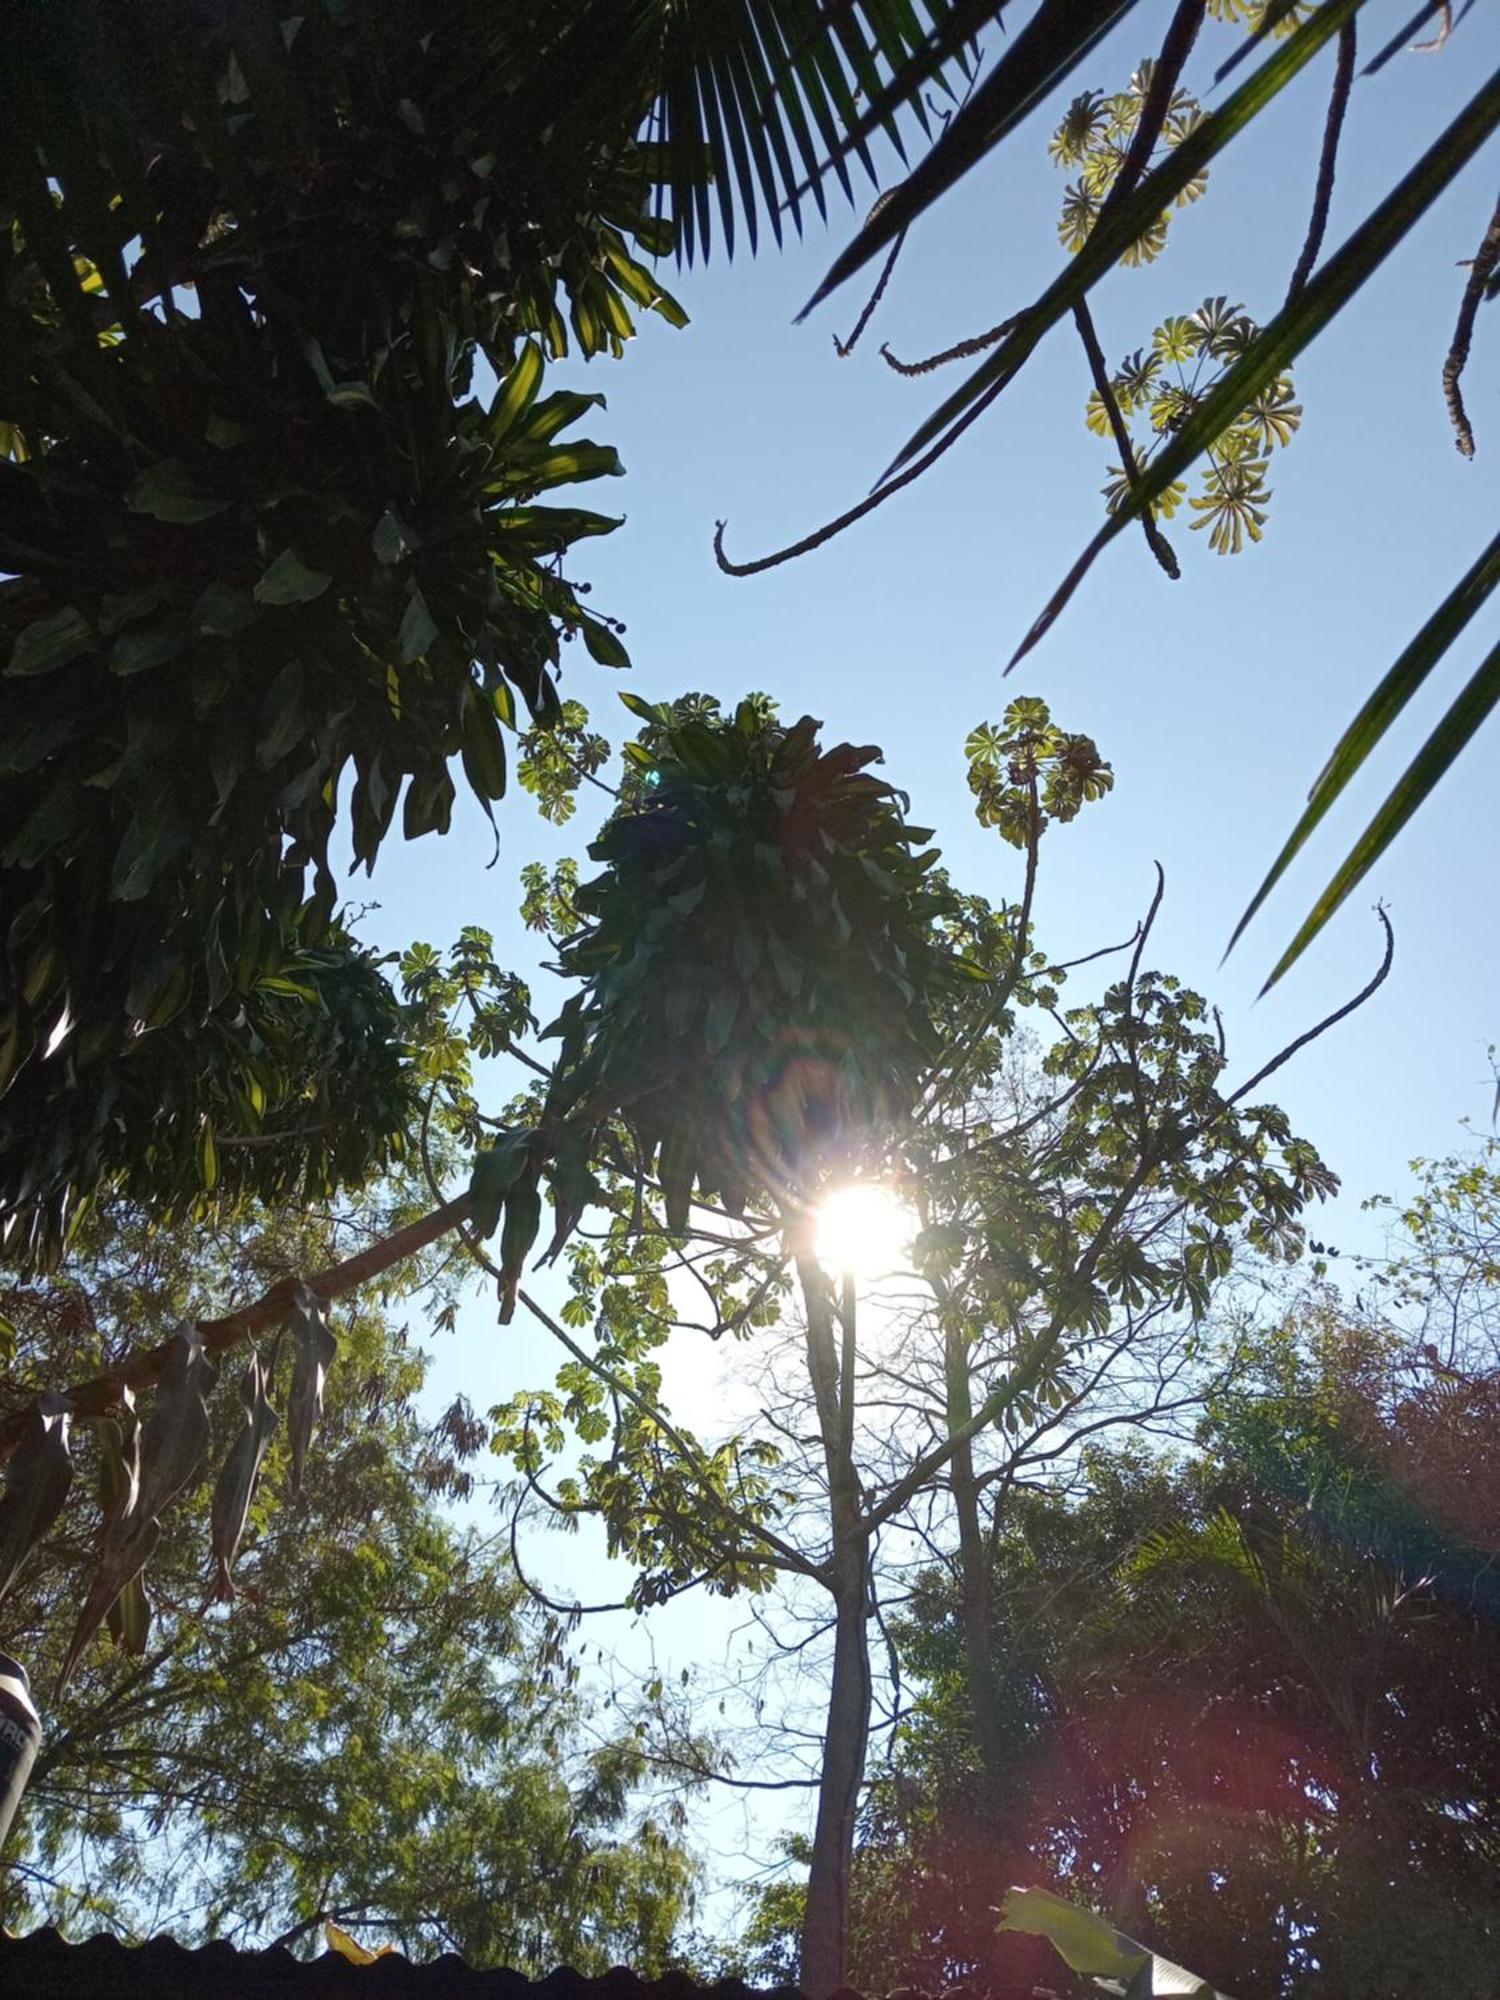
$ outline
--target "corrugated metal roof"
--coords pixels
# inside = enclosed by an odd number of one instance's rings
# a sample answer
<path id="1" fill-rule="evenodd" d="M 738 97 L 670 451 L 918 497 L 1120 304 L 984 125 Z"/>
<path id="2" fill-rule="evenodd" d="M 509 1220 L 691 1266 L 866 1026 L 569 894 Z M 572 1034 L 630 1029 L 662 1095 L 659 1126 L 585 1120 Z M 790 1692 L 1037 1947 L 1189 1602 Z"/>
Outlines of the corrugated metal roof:
<path id="1" fill-rule="evenodd" d="M 304 1961 L 282 1947 L 244 1952 L 222 1940 L 191 1949 L 165 1936 L 131 1947 L 105 1934 L 74 1944 L 49 1927 L 19 1938 L 0 1936 L 0 2000 L 767 2000 L 740 1980 L 726 1980 L 702 1987 L 680 1973 L 649 1982 L 622 1968 L 591 1979 L 564 1967 L 537 1981 L 509 1969 L 478 1969 L 454 1954 L 416 1964 L 393 1952 L 361 1966 L 332 1951 Z M 791 2000 L 796 1989 L 777 1989 L 777 2000 Z"/>

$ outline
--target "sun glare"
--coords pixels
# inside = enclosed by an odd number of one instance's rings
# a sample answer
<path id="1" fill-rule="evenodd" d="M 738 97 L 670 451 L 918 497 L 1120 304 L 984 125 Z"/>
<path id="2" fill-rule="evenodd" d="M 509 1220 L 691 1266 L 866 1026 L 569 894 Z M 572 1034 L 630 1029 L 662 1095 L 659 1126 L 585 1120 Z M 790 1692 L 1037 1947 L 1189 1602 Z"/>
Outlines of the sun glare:
<path id="1" fill-rule="evenodd" d="M 831 1270 L 866 1280 L 887 1275 L 906 1261 L 916 1226 L 912 1213 L 889 1188 L 873 1183 L 853 1182 L 830 1190 L 820 1205 L 817 1238 L 818 1258 Z"/>

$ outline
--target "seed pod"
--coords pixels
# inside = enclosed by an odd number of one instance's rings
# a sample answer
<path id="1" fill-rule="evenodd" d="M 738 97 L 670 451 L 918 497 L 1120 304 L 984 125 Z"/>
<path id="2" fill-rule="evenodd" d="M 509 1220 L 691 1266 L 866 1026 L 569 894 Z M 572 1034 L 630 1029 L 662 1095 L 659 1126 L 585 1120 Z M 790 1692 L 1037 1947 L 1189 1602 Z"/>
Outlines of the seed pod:
<path id="1" fill-rule="evenodd" d="M 161 1514 L 197 1473 L 209 1440 L 206 1396 L 218 1376 L 195 1326 L 184 1322 L 170 1345 L 150 1416 L 135 1435 L 129 1406 L 116 1446 L 107 1431 L 102 1435 L 101 1488 L 103 1519 L 94 1578 L 76 1623 L 58 1679 L 59 1692 L 67 1686 L 84 1651 L 107 1617 L 119 1642 L 129 1649 L 144 1648 L 150 1607 L 139 1578 L 161 1535 Z M 128 1590 L 130 1595 L 115 1612 L 116 1603 Z"/>
<path id="2" fill-rule="evenodd" d="M 136 1411 L 133 1392 L 126 1386 L 121 1392 L 122 1416 L 100 1420 L 95 1429 L 100 1449 L 99 1495 L 104 1530 L 135 1512 L 138 1504 L 140 1479 L 141 1423 Z"/>
<path id="3" fill-rule="evenodd" d="M 44 1391 L 28 1416 L 24 1432 L 6 1467 L 0 1503 L 0 1601 L 6 1596 L 26 1558 L 52 1527 L 65 1501 L 74 1474 L 68 1440 L 69 1418 L 66 1399 L 56 1392 Z"/>
<path id="4" fill-rule="evenodd" d="M 217 1368 L 205 1353 L 197 1327 L 183 1321 L 170 1347 L 151 1412 L 141 1432 L 140 1483 L 136 1511 L 142 1516 L 158 1519 L 169 1503 L 196 1474 L 208 1445 L 210 1430 L 206 1399 L 217 1378 Z"/>
<path id="5" fill-rule="evenodd" d="M 152 1618 L 152 1608 L 144 1583 L 143 1572 L 138 1571 L 121 1590 L 107 1615 L 107 1627 L 116 1646 L 134 1658 L 142 1658 L 145 1652 Z"/>
<path id="6" fill-rule="evenodd" d="M 300 1494 L 307 1450 L 321 1414 L 326 1371 L 337 1351 L 337 1342 L 331 1330 L 323 1302 L 306 1285 L 297 1286 L 288 1322 L 296 1346 L 287 1413 L 291 1461 L 291 1492 Z"/>
<path id="7" fill-rule="evenodd" d="M 101 1537 L 95 1576 L 78 1617 L 58 1679 L 57 1688 L 60 1694 L 70 1681 L 82 1654 L 126 1588 L 139 1578 L 160 1537 L 161 1525 L 158 1518 L 136 1516 L 119 1523 Z M 123 1606 L 117 1629 L 124 1632 L 132 1622 Z"/>
<path id="8" fill-rule="evenodd" d="M 235 1595 L 232 1570 L 269 1442 L 280 1421 L 267 1396 L 268 1370 L 257 1353 L 252 1355 L 243 1380 L 241 1394 L 245 1412 L 243 1423 L 230 1448 L 214 1490 L 211 1519 L 211 1545 L 214 1568 L 213 1601 L 231 1602 Z"/>

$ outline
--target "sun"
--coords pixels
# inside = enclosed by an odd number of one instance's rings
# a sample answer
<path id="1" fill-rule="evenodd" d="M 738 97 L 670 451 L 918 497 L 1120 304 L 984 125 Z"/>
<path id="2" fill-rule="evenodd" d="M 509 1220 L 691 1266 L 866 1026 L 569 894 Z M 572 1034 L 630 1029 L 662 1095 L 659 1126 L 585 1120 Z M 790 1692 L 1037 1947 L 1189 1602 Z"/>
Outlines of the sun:
<path id="1" fill-rule="evenodd" d="M 911 1211 L 890 1188 L 874 1182 L 851 1182 L 830 1189 L 819 1205 L 816 1245 L 819 1260 L 831 1270 L 867 1280 L 886 1275 L 905 1263 L 917 1225 Z"/>

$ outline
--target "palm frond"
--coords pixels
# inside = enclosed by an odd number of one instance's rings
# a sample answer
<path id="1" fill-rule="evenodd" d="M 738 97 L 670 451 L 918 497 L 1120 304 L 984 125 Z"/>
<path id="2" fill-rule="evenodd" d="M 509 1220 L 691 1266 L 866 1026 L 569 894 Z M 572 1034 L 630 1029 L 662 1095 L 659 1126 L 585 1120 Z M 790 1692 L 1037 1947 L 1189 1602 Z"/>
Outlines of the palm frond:
<path id="1" fill-rule="evenodd" d="M 1228 947 L 1231 951 L 1288 866 L 1444 654 L 1500 584 L 1500 537 L 1498 533 L 1403 651 L 1348 727 L 1312 788 L 1304 812 L 1236 926 Z"/>
<path id="2" fill-rule="evenodd" d="M 674 0 L 639 0 L 631 45 L 641 53 L 640 82 L 648 135 L 662 148 L 661 212 L 677 225 L 679 254 L 688 262 L 711 251 L 715 209 L 725 253 L 732 256 L 741 227 L 753 252 L 764 225 L 780 243 L 787 214 L 800 233 L 805 199 L 826 215 L 825 183 L 831 175 L 849 201 L 856 198 L 849 157 L 877 184 L 870 140 L 882 132 L 903 159 L 906 121 L 928 128 L 922 88 L 963 63 L 975 34 L 998 14 L 1006 0 L 924 0 L 921 13 L 912 0 Z"/>

